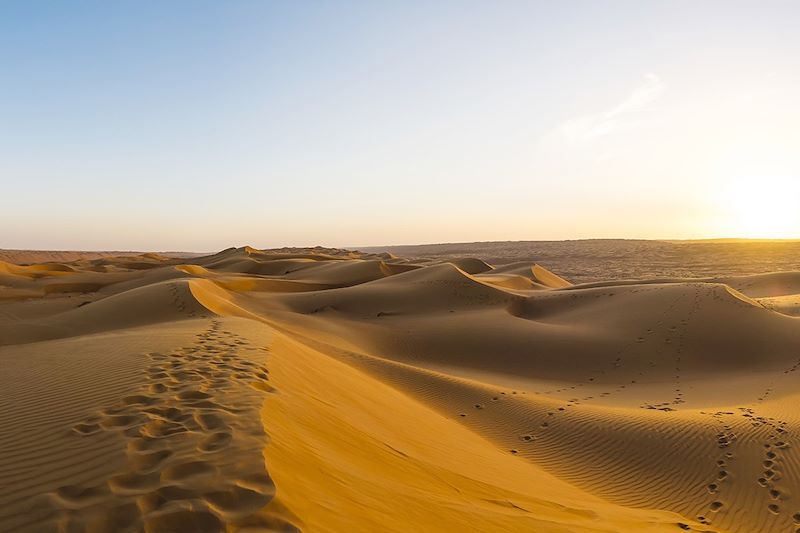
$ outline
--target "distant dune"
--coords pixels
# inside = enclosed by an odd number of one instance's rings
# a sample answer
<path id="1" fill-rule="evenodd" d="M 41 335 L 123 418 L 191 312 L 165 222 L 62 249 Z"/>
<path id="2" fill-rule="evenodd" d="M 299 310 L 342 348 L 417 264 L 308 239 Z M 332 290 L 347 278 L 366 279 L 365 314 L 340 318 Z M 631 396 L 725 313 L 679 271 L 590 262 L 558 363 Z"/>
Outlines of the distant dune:
<path id="1" fill-rule="evenodd" d="M 127 251 L 63 251 L 29 250 L 0 249 L 0 260 L 8 263 L 23 264 L 27 264 L 51 262 L 68 262 L 82 260 L 88 260 L 107 257 L 119 257 L 140 255 L 143 252 Z M 165 257 L 195 257 L 203 254 L 188 252 L 158 252 Z"/>
<path id="2" fill-rule="evenodd" d="M 753 274 L 800 269 L 800 240 L 767 240 L 723 239 L 675 241 L 594 239 L 567 241 L 518 241 L 367 247 L 361 250 L 374 253 L 387 252 L 403 257 L 449 260 L 465 257 L 479 257 L 492 264 L 499 265 L 516 262 L 538 262 L 576 282 L 588 282 L 615 279 L 647 279 L 669 277 L 708 277 Z"/>
<path id="3" fill-rule="evenodd" d="M 483 243 L 355 251 L 320 248 L 231 248 L 212 255 L 178 258 L 162 253 L 81 256 L 74 260 L 0 261 L 0 531 L 376 531 L 665 532 L 696 531 L 748 533 L 794 531 L 800 527 L 800 417 L 795 406 L 800 399 L 800 278 L 795 243 L 676 243 L 641 241 L 579 241 L 571 243 Z M 776 258 L 776 272 L 763 272 L 767 255 Z"/>

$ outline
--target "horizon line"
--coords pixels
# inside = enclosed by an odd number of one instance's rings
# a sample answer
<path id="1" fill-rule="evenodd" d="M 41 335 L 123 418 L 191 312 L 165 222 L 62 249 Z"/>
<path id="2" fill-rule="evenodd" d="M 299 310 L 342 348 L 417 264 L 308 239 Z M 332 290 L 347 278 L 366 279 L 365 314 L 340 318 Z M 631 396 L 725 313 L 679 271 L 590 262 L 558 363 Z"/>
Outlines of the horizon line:
<path id="1" fill-rule="evenodd" d="M 691 239 L 669 238 L 652 238 L 599 237 L 595 238 L 553 239 L 488 240 L 484 241 L 463 241 L 414 243 L 344 246 L 307 245 L 309 246 L 285 245 L 263 248 L 250 245 L 231 246 L 214 251 L 180 250 L 141 250 L 99 249 L 35 248 L 6 248 L 0 247 L 0 251 L 19 252 L 119 253 L 124 254 L 147 253 L 180 254 L 213 254 L 229 249 L 250 247 L 261 250 L 268 250 L 286 248 L 320 248 L 350 250 L 409 247 L 459 245 L 506 243 L 527 243 L 540 242 L 544 243 L 602 241 L 634 241 L 680 243 L 716 243 L 779 242 L 783 243 L 800 242 L 800 237 L 792 238 L 758 238 L 736 237 L 697 238 Z"/>

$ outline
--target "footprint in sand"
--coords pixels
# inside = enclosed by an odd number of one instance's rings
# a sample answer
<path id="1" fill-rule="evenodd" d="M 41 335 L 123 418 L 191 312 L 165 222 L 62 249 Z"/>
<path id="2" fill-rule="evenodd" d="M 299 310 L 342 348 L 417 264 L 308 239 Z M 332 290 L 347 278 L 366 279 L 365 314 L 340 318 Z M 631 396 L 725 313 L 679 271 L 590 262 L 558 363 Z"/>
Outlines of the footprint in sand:
<path id="1" fill-rule="evenodd" d="M 73 427 L 76 437 L 89 438 L 103 432 L 116 432 L 126 439 L 127 467 L 95 487 L 63 486 L 53 494 L 52 502 L 68 529 L 82 530 L 89 523 L 113 524 L 114 530 L 176 531 L 183 532 L 221 531 L 229 527 L 298 531 L 294 526 L 276 517 L 264 516 L 260 512 L 274 497 L 274 485 L 265 470 L 262 451 L 265 438 L 260 421 L 261 395 L 274 389 L 267 383 L 268 369 L 262 364 L 242 358 L 239 351 L 249 347 L 246 341 L 231 332 L 221 331 L 215 320 L 211 327 L 197 338 L 197 343 L 167 354 L 149 353 L 151 365 L 145 372 L 147 382 L 141 392 L 126 395 L 111 407 Z M 242 381 L 231 380 L 220 364 L 233 368 Z"/>

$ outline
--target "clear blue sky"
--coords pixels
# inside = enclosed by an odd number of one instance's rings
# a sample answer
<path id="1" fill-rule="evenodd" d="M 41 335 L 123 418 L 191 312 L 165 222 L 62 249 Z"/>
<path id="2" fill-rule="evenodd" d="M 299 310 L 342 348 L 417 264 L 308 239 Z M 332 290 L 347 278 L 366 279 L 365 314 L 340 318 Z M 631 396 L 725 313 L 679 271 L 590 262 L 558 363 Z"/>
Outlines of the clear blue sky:
<path id="1" fill-rule="evenodd" d="M 192 1 L 82 2 L 8 1 L 0 3 L 0 248 L 214 250 L 233 245 L 356 245 L 454 241 L 604 237 L 800 237 L 800 102 L 800 2 L 636 1 L 575 2 L 342 2 Z"/>

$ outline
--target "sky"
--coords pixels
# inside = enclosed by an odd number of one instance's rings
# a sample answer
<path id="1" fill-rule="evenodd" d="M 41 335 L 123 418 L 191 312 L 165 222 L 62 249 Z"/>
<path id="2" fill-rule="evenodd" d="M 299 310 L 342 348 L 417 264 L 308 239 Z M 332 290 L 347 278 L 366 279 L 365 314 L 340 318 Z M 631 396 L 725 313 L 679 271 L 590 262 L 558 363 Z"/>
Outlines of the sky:
<path id="1" fill-rule="evenodd" d="M 800 238 L 800 2 L 755 1 L 429 1 L 389 2 L 185 1 L 55 2 L 21 0 L 0 2 L 0 248 L 44 249 L 213 251 L 231 246 L 346 246 L 503 240 L 546 240 L 591 238 Z"/>

